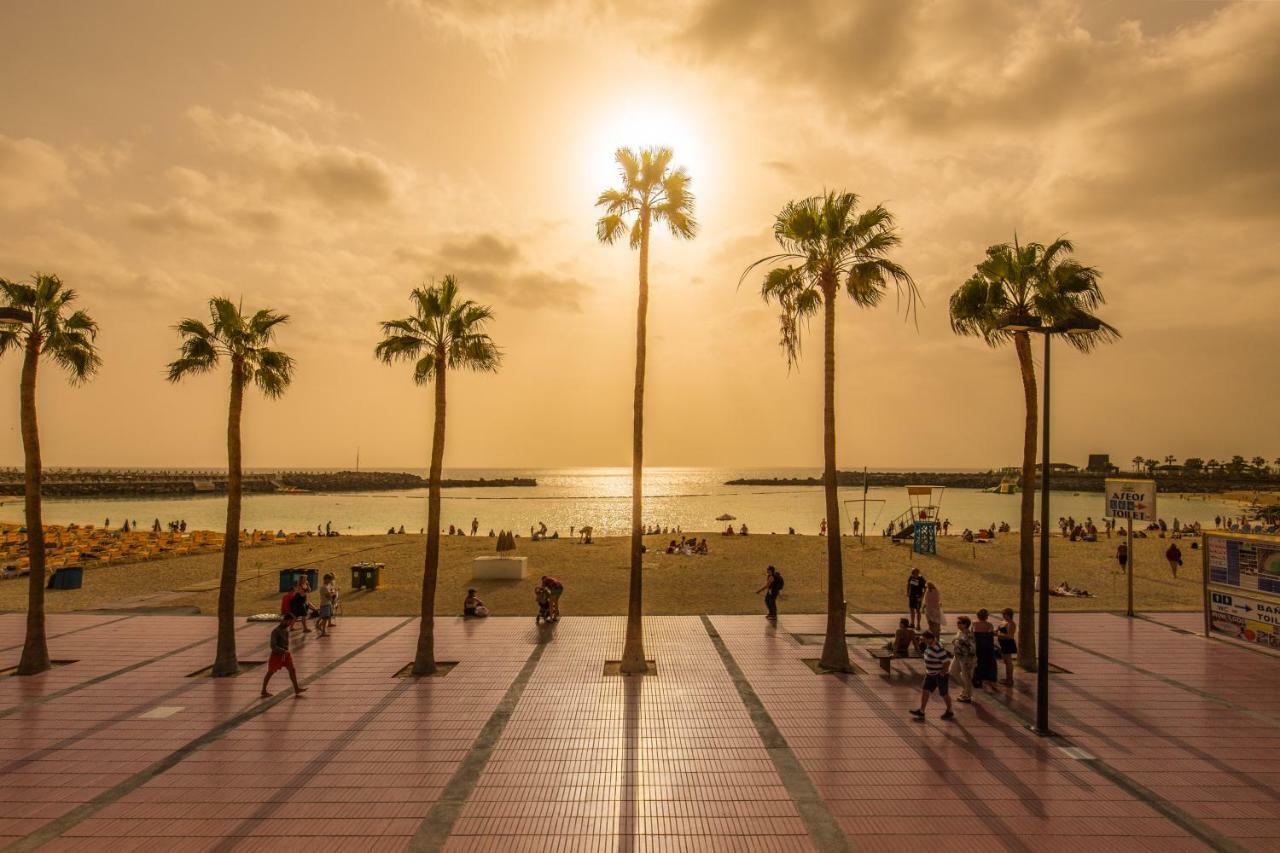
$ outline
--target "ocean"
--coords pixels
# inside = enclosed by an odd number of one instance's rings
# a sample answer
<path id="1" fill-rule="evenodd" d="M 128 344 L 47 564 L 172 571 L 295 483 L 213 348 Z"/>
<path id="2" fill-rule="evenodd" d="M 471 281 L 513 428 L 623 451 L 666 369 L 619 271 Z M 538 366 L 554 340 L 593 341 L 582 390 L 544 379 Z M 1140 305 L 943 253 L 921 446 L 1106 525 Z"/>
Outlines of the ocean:
<path id="1" fill-rule="evenodd" d="M 630 528 L 630 468 L 597 468 L 541 469 L 447 469 L 444 476 L 462 479 L 526 476 L 537 478 L 537 487 L 444 489 L 441 524 L 469 528 L 473 518 L 479 521 L 481 534 L 504 528 L 525 535 L 541 522 L 566 537 L 571 527 L 592 526 L 596 535 L 624 535 Z M 726 481 L 741 478 L 801 477 L 820 476 L 819 469 L 650 468 L 645 471 L 645 522 L 692 532 L 719 531 L 728 523 L 716 518 L 727 513 L 756 533 L 816 533 L 825 514 L 821 487 L 727 486 Z M 242 526 L 248 529 L 306 531 L 329 523 L 342 534 L 375 534 L 402 527 L 415 534 L 426 525 L 426 489 L 386 492 L 246 495 L 243 500 Z M 221 530 L 225 522 L 225 496 L 151 499 L 45 499 L 45 523 L 119 525 L 126 519 L 149 527 L 153 521 L 185 520 L 189 528 Z M 952 521 L 952 533 L 1006 521 L 1016 528 L 1020 497 L 966 489 L 947 489 L 938 495 L 941 516 Z M 1211 526 L 1215 515 L 1240 514 L 1239 504 L 1209 497 L 1159 497 L 1159 514 L 1171 524 L 1174 519 Z M 871 488 L 867 496 L 866 527 L 876 533 L 911 506 L 904 487 Z M 1102 493 L 1052 492 L 1050 517 L 1101 518 L 1104 509 Z M 843 532 L 850 532 L 851 521 L 863 514 L 862 488 L 841 489 Z M 7 498 L 0 505 L 0 521 L 22 522 L 22 498 Z M 426 476 L 423 469 L 404 469 Z"/>

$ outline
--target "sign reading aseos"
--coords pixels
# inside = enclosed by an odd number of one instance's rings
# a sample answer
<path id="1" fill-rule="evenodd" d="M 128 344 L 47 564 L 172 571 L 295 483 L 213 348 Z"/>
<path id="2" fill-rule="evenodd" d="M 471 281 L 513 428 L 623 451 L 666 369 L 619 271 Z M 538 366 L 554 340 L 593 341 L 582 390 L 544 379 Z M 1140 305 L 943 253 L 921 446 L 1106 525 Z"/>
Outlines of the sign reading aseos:
<path id="1" fill-rule="evenodd" d="M 1127 518 L 1137 521 L 1155 521 L 1157 517 L 1156 512 L 1156 483 L 1150 480 L 1116 479 L 1108 478 L 1105 482 L 1107 501 L 1105 515 L 1114 518 Z"/>

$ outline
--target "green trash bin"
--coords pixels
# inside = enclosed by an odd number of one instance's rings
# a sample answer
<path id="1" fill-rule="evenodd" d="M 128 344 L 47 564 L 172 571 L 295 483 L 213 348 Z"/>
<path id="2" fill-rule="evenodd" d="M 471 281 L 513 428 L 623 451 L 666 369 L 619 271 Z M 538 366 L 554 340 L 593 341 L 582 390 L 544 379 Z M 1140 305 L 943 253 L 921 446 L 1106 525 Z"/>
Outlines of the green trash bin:
<path id="1" fill-rule="evenodd" d="M 379 563 L 360 563 L 351 566 L 351 587 L 353 591 L 359 589 L 376 590 L 380 583 L 380 571 L 384 564 Z"/>

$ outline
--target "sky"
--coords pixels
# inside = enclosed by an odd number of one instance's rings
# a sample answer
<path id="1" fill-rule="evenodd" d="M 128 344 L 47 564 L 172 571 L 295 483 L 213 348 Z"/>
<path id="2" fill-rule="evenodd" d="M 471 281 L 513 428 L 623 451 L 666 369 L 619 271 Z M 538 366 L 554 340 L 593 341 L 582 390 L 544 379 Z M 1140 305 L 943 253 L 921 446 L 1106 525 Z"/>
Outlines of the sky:
<path id="1" fill-rule="evenodd" d="M 500 373 L 453 376 L 449 383 L 447 467 L 629 465 L 637 257 L 627 246 L 597 243 L 595 197 L 616 182 L 613 149 L 666 143 L 692 175 L 699 231 L 694 241 L 654 238 L 649 318 L 646 465 L 815 467 L 821 464 L 821 325 L 809 329 L 800 365 L 790 370 L 778 345 L 776 314 L 742 270 L 773 250 L 771 223 L 786 202 L 835 188 L 892 210 L 903 240 L 893 257 L 914 276 L 924 303 L 912 321 L 890 299 L 874 310 L 843 301 L 837 309 L 838 464 L 847 467 L 984 468 L 1018 464 L 1023 401 L 1015 353 L 951 333 L 946 301 L 993 243 L 1070 237 L 1080 260 L 1101 269 L 1105 317 L 1124 337 L 1093 354 L 1053 351 L 1053 459 L 1083 464 L 1085 454 L 1280 457 L 1280 396 L 1274 393 L 1275 328 L 1280 320 L 1280 3 L 909 0 L 901 3 L 741 0 L 640 3 L 498 0 L 74 1 L 0 2 L 0 277 L 58 273 L 100 325 L 101 372 L 90 384 L 70 386 L 51 363 L 42 369 L 39 396 L 44 463 L 53 466 L 225 466 L 226 372 L 168 384 L 180 318 L 203 315 L 215 294 L 290 314 L 277 343 L 298 360 L 297 378 L 282 400 L 246 399 L 243 461 L 252 467 L 350 467 L 425 466 L 429 457 L 432 397 L 402 366 L 374 360 L 380 321 L 409 315 L 409 290 L 449 274 L 497 315 L 490 330 L 505 354 Z M 0 465 L 21 465 L 16 358 L 0 364 Z"/>

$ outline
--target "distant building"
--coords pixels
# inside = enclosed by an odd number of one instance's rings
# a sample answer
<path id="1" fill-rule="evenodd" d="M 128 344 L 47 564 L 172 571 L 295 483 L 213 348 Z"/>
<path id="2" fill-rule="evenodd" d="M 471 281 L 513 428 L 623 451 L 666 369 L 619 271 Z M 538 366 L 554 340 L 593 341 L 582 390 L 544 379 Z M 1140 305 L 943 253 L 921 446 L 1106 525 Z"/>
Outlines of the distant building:
<path id="1" fill-rule="evenodd" d="M 1090 472 L 1101 473 L 1115 473 L 1119 471 L 1118 467 L 1110 462 L 1109 458 L 1109 454 L 1090 454 L 1088 458 L 1088 463 L 1085 470 Z"/>

